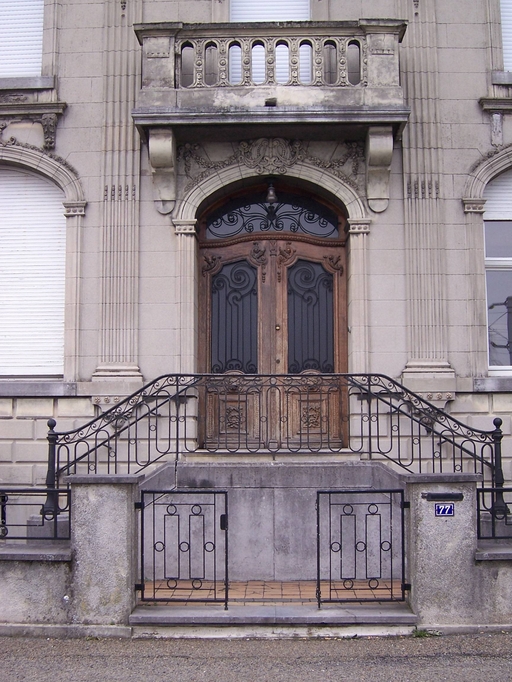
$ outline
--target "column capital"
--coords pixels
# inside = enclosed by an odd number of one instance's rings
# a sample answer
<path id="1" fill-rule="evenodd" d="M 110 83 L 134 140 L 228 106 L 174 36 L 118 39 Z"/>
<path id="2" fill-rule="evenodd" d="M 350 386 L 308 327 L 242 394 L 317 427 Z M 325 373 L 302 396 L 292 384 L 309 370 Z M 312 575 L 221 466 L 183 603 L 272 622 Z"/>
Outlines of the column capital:
<path id="1" fill-rule="evenodd" d="M 183 235 L 196 236 L 196 232 L 195 228 L 197 221 L 196 219 L 190 220 L 185 220 L 173 219 L 172 221 L 177 235 Z"/>
<path id="2" fill-rule="evenodd" d="M 463 198 L 462 200 L 465 213 L 478 213 L 483 214 L 485 210 L 486 199 Z"/>
<path id="3" fill-rule="evenodd" d="M 65 209 L 65 213 L 64 214 L 66 218 L 70 217 L 81 216 L 85 216 L 85 208 L 88 202 L 84 201 L 64 201 L 63 205 Z"/>
<path id="4" fill-rule="evenodd" d="M 347 228 L 346 228 L 349 235 L 370 234 L 371 219 L 366 218 L 364 219 L 348 219 Z"/>

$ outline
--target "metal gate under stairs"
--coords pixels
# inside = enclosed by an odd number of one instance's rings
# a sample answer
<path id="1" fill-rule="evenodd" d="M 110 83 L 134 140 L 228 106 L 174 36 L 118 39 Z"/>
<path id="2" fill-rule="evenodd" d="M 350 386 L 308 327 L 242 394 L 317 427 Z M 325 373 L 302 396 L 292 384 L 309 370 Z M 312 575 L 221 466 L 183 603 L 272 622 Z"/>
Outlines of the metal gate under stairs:
<path id="1" fill-rule="evenodd" d="M 140 513 L 140 581 L 136 586 L 142 603 L 147 602 L 172 604 L 221 603 L 227 609 L 228 603 L 249 606 L 272 604 L 316 605 L 353 602 L 403 602 L 408 585 L 405 580 L 404 510 L 406 506 L 403 490 L 318 490 L 316 498 L 317 536 L 317 580 L 302 575 L 291 581 L 267 580 L 228 581 L 228 491 L 205 490 L 141 491 L 141 502 L 136 505 Z M 304 512 L 314 514 L 313 506 Z M 231 546 L 231 552 L 237 552 L 236 546 Z M 255 532 L 253 525 L 247 532 Z"/>
<path id="2" fill-rule="evenodd" d="M 228 547 L 227 524 L 227 493 L 223 491 L 174 491 L 141 491 L 141 502 L 135 506 L 140 510 L 140 583 L 136 586 L 142 602 L 207 602 L 228 604 Z"/>

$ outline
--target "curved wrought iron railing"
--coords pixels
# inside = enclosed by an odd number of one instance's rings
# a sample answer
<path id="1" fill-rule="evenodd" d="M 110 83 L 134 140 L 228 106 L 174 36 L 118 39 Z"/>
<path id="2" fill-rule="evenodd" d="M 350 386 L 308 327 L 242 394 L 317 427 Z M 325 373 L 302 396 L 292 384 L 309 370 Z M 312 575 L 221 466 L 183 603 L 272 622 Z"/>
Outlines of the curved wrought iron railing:
<path id="1" fill-rule="evenodd" d="M 467 426 L 387 376 L 375 374 L 246 375 L 232 374 L 172 375 L 160 377 L 79 428 L 65 432 L 55 431 L 56 422 L 50 418 L 48 438 L 49 448 L 47 486 L 53 488 L 65 474 L 90 473 L 120 474 L 142 472 L 163 461 L 177 461 L 185 454 L 202 451 L 222 454 L 338 454 L 358 454 L 361 459 L 391 461 L 400 470 L 413 473 L 445 473 L 468 472 L 482 474 L 485 484 L 500 488 L 504 485 L 501 463 L 501 419 L 494 419 L 494 430 L 484 431 Z"/>

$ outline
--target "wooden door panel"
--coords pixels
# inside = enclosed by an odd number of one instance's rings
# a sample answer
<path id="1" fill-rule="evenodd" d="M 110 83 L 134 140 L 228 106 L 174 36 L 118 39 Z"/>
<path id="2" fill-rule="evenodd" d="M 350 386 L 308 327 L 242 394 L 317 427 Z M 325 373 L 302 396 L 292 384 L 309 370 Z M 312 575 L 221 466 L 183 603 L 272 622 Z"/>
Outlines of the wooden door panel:
<path id="1" fill-rule="evenodd" d="M 344 265 L 345 252 L 342 244 L 315 242 L 267 235 L 255 241 L 241 240 L 236 243 L 201 246 L 200 250 L 201 268 L 200 333 L 201 369 L 228 377 L 233 370 L 251 375 L 282 375 L 283 379 L 248 393 L 234 381 L 229 390 L 205 391 L 201 398 L 200 414 L 206 415 L 201 430 L 205 446 L 212 450 L 301 450 L 338 449 L 346 439 L 346 422 L 341 415 L 344 398 L 341 391 L 316 389 L 302 372 L 346 372 L 346 297 Z M 286 377 L 290 375 L 304 376 L 305 383 L 296 382 L 293 391 L 286 384 Z"/>

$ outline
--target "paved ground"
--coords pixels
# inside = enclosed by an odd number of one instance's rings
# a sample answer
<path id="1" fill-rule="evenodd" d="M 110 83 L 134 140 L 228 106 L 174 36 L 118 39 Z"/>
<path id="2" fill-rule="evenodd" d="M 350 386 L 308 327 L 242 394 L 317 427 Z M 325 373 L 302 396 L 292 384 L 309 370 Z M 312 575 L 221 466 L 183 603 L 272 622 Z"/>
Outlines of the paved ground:
<path id="1" fill-rule="evenodd" d="M 182 640 L 56 639 L 0 638 L 0 681 L 5 682 L 197 682 L 209 681 L 222 682 L 317 682 L 410 682 L 464 681 L 507 682 L 512 681 L 512 633 L 418 637 L 365 638 L 346 640 L 240 640 Z"/>

